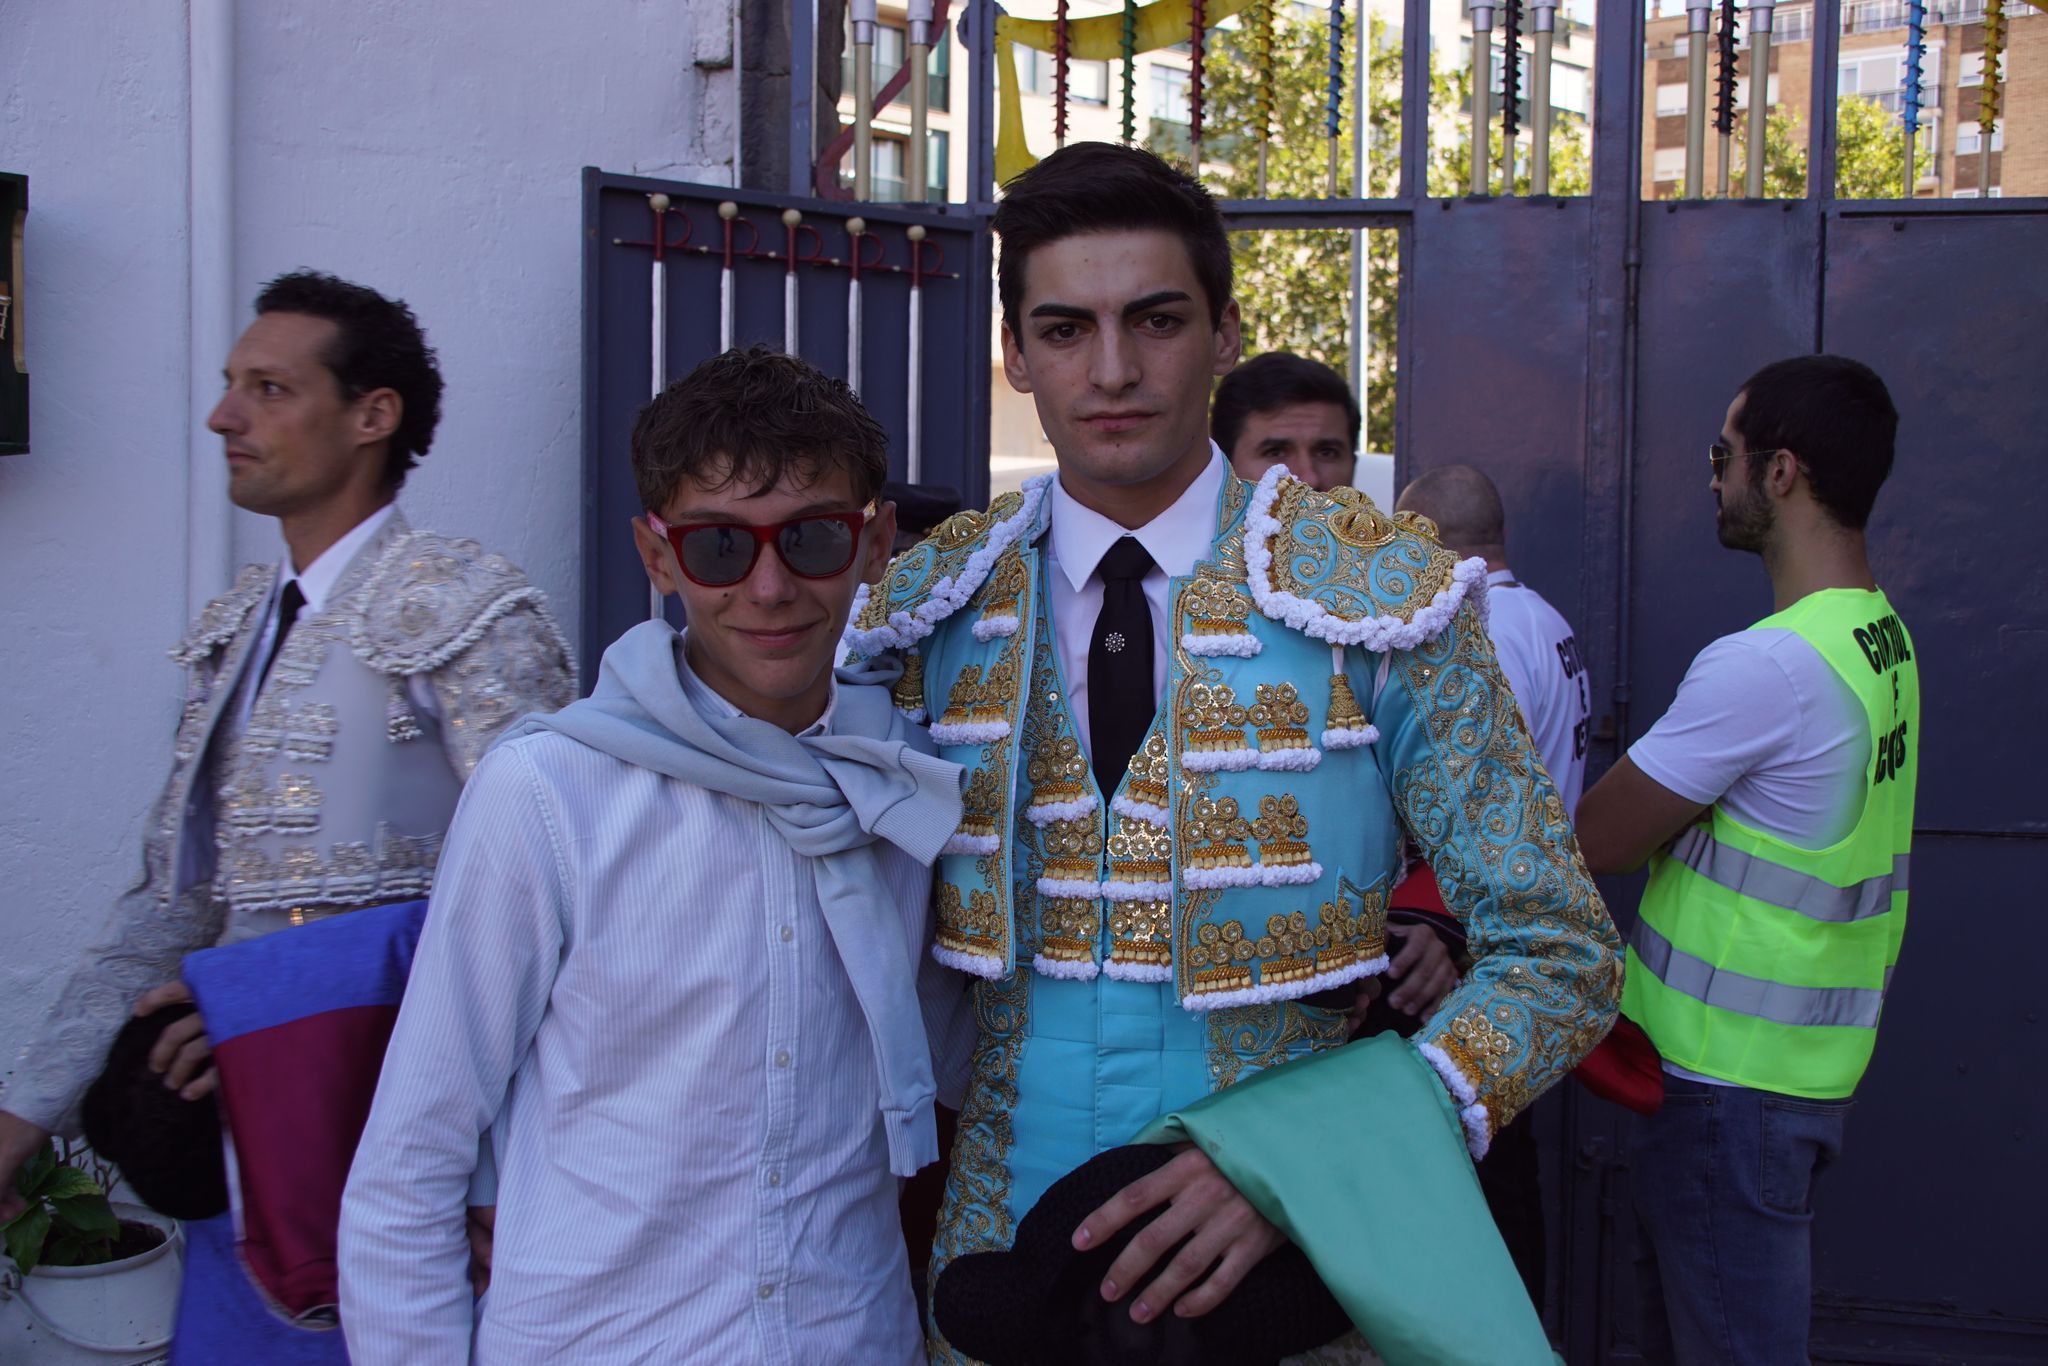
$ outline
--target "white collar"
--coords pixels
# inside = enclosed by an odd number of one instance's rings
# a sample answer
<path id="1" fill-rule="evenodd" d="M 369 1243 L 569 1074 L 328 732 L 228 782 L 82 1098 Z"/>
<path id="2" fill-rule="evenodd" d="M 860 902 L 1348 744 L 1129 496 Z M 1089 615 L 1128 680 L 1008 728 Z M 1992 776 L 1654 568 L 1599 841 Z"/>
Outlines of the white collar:
<path id="1" fill-rule="evenodd" d="M 1211 459 L 1175 502 L 1142 527 L 1128 529 L 1076 501 L 1056 477 L 1051 490 L 1050 551 L 1072 588 L 1078 592 L 1097 569 L 1104 556 L 1120 537 L 1133 535 L 1168 577 L 1189 575 L 1198 561 L 1210 552 L 1216 533 L 1216 508 L 1228 467 L 1218 446 L 1210 442 Z"/>
<path id="2" fill-rule="evenodd" d="M 365 544 L 373 538 L 394 513 L 396 503 L 387 503 L 342 536 L 301 573 L 293 574 L 288 550 L 280 562 L 279 593 L 285 584 L 296 580 L 304 600 L 304 611 L 309 614 L 319 612 L 341 575 Z"/>
<path id="3" fill-rule="evenodd" d="M 1501 568 L 1503 569 L 1488 571 L 1487 580 L 1488 586 L 1503 585 L 1521 586 L 1516 582 L 1515 576 L 1511 568 Z"/>

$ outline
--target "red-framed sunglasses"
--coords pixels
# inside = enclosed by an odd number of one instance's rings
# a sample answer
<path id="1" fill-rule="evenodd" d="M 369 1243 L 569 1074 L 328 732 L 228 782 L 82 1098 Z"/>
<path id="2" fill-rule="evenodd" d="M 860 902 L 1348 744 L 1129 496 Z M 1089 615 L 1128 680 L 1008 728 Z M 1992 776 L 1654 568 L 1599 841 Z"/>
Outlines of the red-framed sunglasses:
<path id="1" fill-rule="evenodd" d="M 769 525 L 723 522 L 670 526 L 651 510 L 646 514 L 650 527 L 670 542 L 684 575 L 702 587 L 728 587 L 742 582 L 750 575 L 763 545 L 772 544 L 787 570 L 801 578 L 822 579 L 838 576 L 854 562 L 862 529 L 877 509 L 873 502 L 859 512 L 815 513 Z"/>

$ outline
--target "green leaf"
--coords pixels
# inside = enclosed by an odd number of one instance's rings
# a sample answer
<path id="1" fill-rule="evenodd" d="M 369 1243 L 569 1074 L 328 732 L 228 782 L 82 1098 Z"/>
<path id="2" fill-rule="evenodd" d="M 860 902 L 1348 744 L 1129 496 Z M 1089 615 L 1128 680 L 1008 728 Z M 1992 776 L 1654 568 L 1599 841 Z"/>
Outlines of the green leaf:
<path id="1" fill-rule="evenodd" d="M 56 1200 L 88 1195 L 104 1196 L 105 1192 L 89 1173 L 74 1167 L 61 1166 L 54 1171 L 37 1193 L 40 1197 Z"/>
<path id="2" fill-rule="evenodd" d="M 31 1197 L 40 1194 L 39 1187 L 58 1166 L 54 1143 L 47 1144 L 19 1168 L 16 1174 L 16 1189 L 23 1197 Z"/>
<path id="3" fill-rule="evenodd" d="M 51 1203 L 58 1227 L 65 1232 L 91 1238 L 111 1239 L 119 1235 L 120 1223 L 106 1196 L 95 1189 L 90 1193 L 53 1199 Z"/>
<path id="4" fill-rule="evenodd" d="M 88 1239 L 74 1233 L 59 1233 L 51 1239 L 45 1249 L 43 1265 L 54 1267 L 69 1267 L 101 1264 L 110 1260 L 111 1242 L 103 1239 Z"/>
<path id="5" fill-rule="evenodd" d="M 42 1259 L 43 1246 L 51 1227 L 51 1214 L 38 1202 L 8 1223 L 4 1230 L 4 1239 L 8 1254 L 24 1274 L 33 1271 Z"/>

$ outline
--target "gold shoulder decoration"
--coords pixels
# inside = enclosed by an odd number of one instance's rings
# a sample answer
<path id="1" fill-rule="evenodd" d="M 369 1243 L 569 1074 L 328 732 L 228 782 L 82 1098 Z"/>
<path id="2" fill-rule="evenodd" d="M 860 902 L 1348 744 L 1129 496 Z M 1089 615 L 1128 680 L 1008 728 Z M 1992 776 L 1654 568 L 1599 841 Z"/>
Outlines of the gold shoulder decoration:
<path id="1" fill-rule="evenodd" d="M 1365 494 L 1348 488 L 1321 495 L 1274 466 L 1256 485 L 1245 520 L 1244 551 L 1249 589 L 1260 612 L 1268 618 L 1317 639 L 1376 652 L 1412 648 L 1446 629 L 1468 595 L 1483 609 L 1486 566 L 1477 558 L 1460 561 L 1413 519 L 1385 516 Z"/>
<path id="2" fill-rule="evenodd" d="M 856 656 L 870 657 L 885 650 L 906 650 L 930 634 L 936 625 L 967 605 L 1012 550 L 1035 526 L 1052 476 L 1046 475 L 1027 481 L 1022 491 L 1003 494 L 984 512 L 961 512 L 946 520 L 923 541 L 895 558 L 877 586 L 862 585 L 857 592 L 845 642 Z M 993 624 L 1002 618 L 992 616 L 988 636 L 1004 633 Z"/>

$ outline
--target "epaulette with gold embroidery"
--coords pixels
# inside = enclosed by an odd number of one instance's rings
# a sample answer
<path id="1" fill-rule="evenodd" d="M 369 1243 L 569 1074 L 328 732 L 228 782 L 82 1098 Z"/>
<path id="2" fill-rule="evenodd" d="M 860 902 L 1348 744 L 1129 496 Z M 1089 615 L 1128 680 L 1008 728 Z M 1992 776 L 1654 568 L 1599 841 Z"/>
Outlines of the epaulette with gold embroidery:
<path id="1" fill-rule="evenodd" d="M 1357 645 L 1374 652 L 1413 648 L 1445 631 L 1469 594 L 1484 620 L 1486 571 L 1483 558 L 1461 560 L 1439 543 L 1428 520 L 1408 514 L 1384 515 L 1366 494 L 1343 487 L 1324 495 L 1291 478 L 1277 464 L 1257 483 L 1247 515 L 1243 542 L 1248 585 L 1259 611 L 1268 618 L 1336 646 Z"/>
<path id="2" fill-rule="evenodd" d="M 185 635 L 169 653 L 171 661 L 182 666 L 189 666 L 225 647 L 241 629 L 250 612 L 264 602 L 274 584 L 276 565 L 251 564 L 242 567 L 232 588 L 227 592 L 210 600 L 189 627 Z"/>
<path id="3" fill-rule="evenodd" d="M 1026 482 L 1021 491 L 1000 495 L 986 511 L 964 511 L 943 522 L 923 541 L 892 560 L 879 587 L 858 589 L 844 640 L 856 657 L 870 657 L 886 650 L 908 650 L 931 633 L 936 625 L 964 607 L 995 571 L 999 561 L 1035 523 L 1051 476 L 1040 476 Z M 975 624 L 980 639 L 1000 632 L 1006 620 L 996 611 Z"/>

